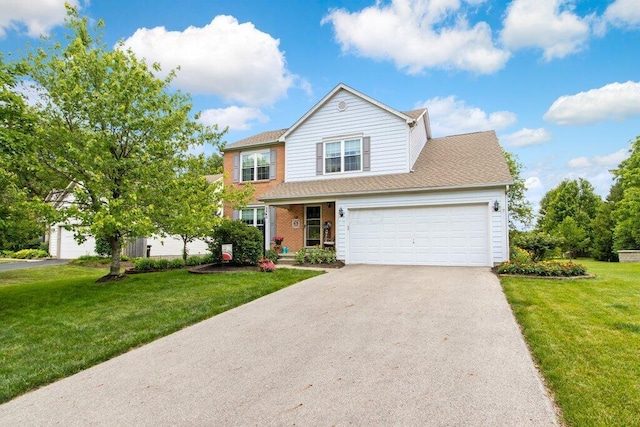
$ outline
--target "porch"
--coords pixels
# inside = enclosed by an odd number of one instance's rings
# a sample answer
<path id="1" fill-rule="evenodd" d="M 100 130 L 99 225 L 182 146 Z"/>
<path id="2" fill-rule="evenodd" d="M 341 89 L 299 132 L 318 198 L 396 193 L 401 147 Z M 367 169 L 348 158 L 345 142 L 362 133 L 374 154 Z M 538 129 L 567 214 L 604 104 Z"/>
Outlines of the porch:
<path id="1" fill-rule="evenodd" d="M 335 249 L 335 230 L 336 218 L 335 201 L 324 201 L 306 204 L 272 205 L 268 211 L 276 218 L 270 218 L 270 222 L 275 226 L 270 227 L 269 245 L 271 249 L 275 249 L 274 237 L 282 237 L 283 241 L 281 245 L 282 249 L 286 248 L 287 253 L 292 254 L 305 247 L 320 247 L 330 249 Z"/>

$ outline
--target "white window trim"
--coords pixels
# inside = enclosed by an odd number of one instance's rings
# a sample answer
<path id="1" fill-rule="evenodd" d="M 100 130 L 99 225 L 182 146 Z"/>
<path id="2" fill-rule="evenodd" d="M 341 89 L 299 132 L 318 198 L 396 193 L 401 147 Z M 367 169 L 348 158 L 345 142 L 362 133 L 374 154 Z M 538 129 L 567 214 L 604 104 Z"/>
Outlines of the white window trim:
<path id="1" fill-rule="evenodd" d="M 270 148 L 265 150 L 258 150 L 247 152 L 240 152 L 240 161 L 239 182 L 259 182 L 266 181 L 270 180 L 270 170 L 267 178 L 262 179 L 258 179 L 258 163 L 257 159 L 259 154 L 264 154 L 266 153 L 269 158 L 268 168 L 272 167 L 271 166 L 271 152 Z M 253 160 L 253 169 L 254 175 L 256 179 L 250 180 L 243 180 L 243 158 L 247 155 L 251 156 Z"/>
<path id="2" fill-rule="evenodd" d="M 249 225 L 253 227 L 258 227 L 258 214 L 257 216 L 258 209 L 264 209 L 263 220 L 263 227 L 266 228 L 268 220 L 267 213 L 266 215 L 267 210 L 265 206 L 248 206 L 243 209 L 239 210 L 238 218 L 244 222 L 242 214 L 243 211 L 252 211 L 253 215 L 252 224 Z"/>
<path id="3" fill-rule="evenodd" d="M 357 136 L 349 136 L 341 137 L 333 139 L 327 139 L 323 140 L 323 175 L 328 175 L 347 174 L 361 172 L 363 171 L 363 137 L 359 135 Z M 356 170 L 345 171 L 344 164 L 345 166 L 345 141 L 350 141 L 358 139 L 359 141 L 360 155 L 360 168 Z M 327 172 L 326 162 L 327 158 L 326 153 L 326 148 L 327 144 L 335 143 L 340 142 L 340 171 L 336 172 Z"/>

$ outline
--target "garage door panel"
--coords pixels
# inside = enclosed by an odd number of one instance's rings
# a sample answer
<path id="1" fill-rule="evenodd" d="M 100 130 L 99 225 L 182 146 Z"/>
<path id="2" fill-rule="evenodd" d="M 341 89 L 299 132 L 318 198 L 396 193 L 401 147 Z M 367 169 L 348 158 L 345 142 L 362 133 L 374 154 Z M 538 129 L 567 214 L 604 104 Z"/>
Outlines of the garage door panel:
<path id="1" fill-rule="evenodd" d="M 350 215 L 349 242 L 349 263 L 375 263 L 416 265 L 472 265 L 485 266 L 489 265 L 488 215 L 486 205 L 459 205 L 455 206 L 440 206 L 353 210 Z"/>

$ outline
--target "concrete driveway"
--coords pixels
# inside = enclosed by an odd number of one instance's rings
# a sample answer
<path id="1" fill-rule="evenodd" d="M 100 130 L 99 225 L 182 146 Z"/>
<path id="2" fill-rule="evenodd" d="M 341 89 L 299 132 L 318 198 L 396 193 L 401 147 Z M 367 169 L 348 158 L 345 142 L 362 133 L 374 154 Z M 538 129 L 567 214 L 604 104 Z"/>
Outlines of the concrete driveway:
<path id="1" fill-rule="evenodd" d="M 487 268 L 348 266 L 288 288 L 222 314 L 0 406 L 0 425 L 415 425 L 516 426 L 529 425 L 556 425 L 556 416 L 496 278 Z"/>

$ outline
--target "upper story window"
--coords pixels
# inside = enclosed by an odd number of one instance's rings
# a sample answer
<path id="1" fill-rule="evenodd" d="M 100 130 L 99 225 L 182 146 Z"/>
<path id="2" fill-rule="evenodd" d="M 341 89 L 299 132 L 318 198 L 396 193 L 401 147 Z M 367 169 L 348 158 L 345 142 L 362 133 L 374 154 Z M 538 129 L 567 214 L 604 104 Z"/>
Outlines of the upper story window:
<path id="1" fill-rule="evenodd" d="M 248 181 L 265 180 L 270 179 L 270 175 L 271 155 L 270 150 L 255 152 L 241 154 L 241 180 L 244 182 Z"/>
<path id="2" fill-rule="evenodd" d="M 356 138 L 354 139 L 348 139 L 337 141 L 324 142 L 324 174 L 355 171 L 362 171 L 362 138 Z"/>

